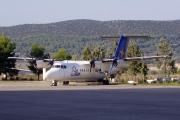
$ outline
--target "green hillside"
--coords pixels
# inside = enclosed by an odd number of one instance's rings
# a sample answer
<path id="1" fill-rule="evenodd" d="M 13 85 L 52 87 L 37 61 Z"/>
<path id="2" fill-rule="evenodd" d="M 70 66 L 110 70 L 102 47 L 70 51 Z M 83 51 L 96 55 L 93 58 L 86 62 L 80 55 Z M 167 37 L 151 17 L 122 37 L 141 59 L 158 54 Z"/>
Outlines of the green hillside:
<path id="1" fill-rule="evenodd" d="M 168 21 L 153 21 L 141 20 L 137 21 L 131 20 L 126 21 L 126 20 L 102 21 L 88 20 L 71 20 L 67 21 L 59 22 L 47 24 L 28 24 L 6 27 L 0 27 L 0 33 L 4 32 L 6 35 L 10 36 L 12 42 L 15 42 L 17 46 L 16 52 L 27 53 L 29 52 L 30 47 L 33 42 L 37 42 L 37 43 L 45 46 L 46 52 L 50 52 L 52 53 L 57 52 L 60 48 L 64 48 L 72 55 L 77 53 L 81 55 L 81 51 L 87 44 L 92 47 L 98 45 L 104 46 L 106 50 L 108 48 L 112 48 L 113 41 L 104 40 L 100 39 L 100 36 L 107 35 L 146 35 L 150 35 L 154 38 L 150 40 L 139 40 L 138 42 L 141 48 L 146 55 L 153 55 L 157 49 L 156 48 L 156 43 L 159 42 L 160 37 L 164 37 L 170 44 L 176 56 L 179 56 L 180 52 L 180 20 Z"/>

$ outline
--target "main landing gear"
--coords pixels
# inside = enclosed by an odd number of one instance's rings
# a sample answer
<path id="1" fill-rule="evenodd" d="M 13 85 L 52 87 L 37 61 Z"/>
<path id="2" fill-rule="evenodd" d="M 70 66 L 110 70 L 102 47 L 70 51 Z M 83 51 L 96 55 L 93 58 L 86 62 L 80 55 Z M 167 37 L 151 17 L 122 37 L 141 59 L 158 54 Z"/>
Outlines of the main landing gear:
<path id="1" fill-rule="evenodd" d="M 109 85 L 109 80 L 103 80 L 103 84 L 105 85 Z"/>
<path id="2" fill-rule="evenodd" d="M 63 81 L 63 85 L 68 85 L 69 83 L 69 81 Z"/>
<path id="3" fill-rule="evenodd" d="M 57 82 L 59 81 L 55 80 L 52 80 L 52 84 L 50 85 L 55 86 L 57 86 Z M 69 83 L 69 81 L 63 81 L 63 85 L 68 85 Z"/>
<path id="4" fill-rule="evenodd" d="M 104 73 L 106 77 L 105 76 L 106 80 L 103 80 L 103 84 L 105 85 L 109 85 L 108 72 L 102 72 Z"/>

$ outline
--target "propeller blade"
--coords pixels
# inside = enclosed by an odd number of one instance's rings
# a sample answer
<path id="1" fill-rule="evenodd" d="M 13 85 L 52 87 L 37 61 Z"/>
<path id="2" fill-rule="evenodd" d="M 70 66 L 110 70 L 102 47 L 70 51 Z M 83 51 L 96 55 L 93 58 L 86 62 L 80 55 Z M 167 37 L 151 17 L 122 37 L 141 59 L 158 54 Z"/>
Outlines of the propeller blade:
<path id="1" fill-rule="evenodd" d="M 90 63 L 90 71 L 91 73 L 91 69 L 95 67 L 95 60 L 91 60 Z"/>
<path id="2" fill-rule="evenodd" d="M 32 58 L 30 62 L 30 63 L 34 65 L 35 68 L 37 68 L 37 65 L 36 60 L 38 59 L 34 59 L 32 53 L 30 53 L 30 57 Z"/>
<path id="3" fill-rule="evenodd" d="M 50 55 L 51 54 L 47 53 L 48 59 L 50 59 Z"/>
<path id="4" fill-rule="evenodd" d="M 52 66 L 54 63 L 54 59 L 53 59 L 48 63 Z"/>
<path id="5" fill-rule="evenodd" d="M 112 61 L 112 65 L 111 69 L 112 71 L 113 66 L 116 67 L 118 63 L 117 64 L 117 59 L 115 59 Z"/>

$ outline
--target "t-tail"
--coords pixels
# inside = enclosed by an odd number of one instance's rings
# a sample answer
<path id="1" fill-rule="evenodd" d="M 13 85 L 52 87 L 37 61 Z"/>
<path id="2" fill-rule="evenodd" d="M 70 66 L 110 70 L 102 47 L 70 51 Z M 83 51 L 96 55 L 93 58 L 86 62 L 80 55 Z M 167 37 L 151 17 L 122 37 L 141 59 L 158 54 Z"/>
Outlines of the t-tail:
<path id="1" fill-rule="evenodd" d="M 119 40 L 118 45 L 115 52 L 111 58 L 109 59 L 125 59 L 126 58 L 126 54 L 129 42 L 130 39 L 136 39 L 145 38 L 143 39 L 152 38 L 149 36 L 122 36 L 118 37 L 102 37 L 100 38 L 112 39 L 119 38 Z"/>
<path id="2" fill-rule="evenodd" d="M 111 58 L 112 59 L 124 59 L 126 56 L 127 49 L 129 41 L 128 37 L 121 36 L 119 40 L 118 45 L 114 54 Z"/>

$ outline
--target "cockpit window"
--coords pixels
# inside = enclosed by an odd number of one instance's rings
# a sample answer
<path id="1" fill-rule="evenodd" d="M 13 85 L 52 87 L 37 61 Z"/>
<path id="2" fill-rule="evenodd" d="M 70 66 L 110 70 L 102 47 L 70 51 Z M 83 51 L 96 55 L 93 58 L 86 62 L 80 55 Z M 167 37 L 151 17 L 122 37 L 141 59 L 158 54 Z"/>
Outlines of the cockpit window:
<path id="1" fill-rule="evenodd" d="M 52 68 L 59 68 L 66 69 L 66 66 L 64 65 L 53 65 Z"/>
<path id="2" fill-rule="evenodd" d="M 52 68 L 61 68 L 61 65 L 53 65 Z"/>
<path id="3" fill-rule="evenodd" d="M 60 65 L 56 65 L 56 68 L 60 68 L 61 66 Z"/>

